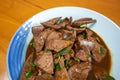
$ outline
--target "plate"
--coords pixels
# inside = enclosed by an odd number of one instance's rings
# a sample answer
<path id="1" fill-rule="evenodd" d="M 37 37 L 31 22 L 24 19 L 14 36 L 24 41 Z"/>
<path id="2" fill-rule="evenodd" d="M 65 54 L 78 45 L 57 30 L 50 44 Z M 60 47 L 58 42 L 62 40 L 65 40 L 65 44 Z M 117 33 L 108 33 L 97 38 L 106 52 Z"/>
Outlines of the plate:
<path id="1" fill-rule="evenodd" d="M 33 36 L 31 32 L 31 27 L 35 25 L 40 25 L 40 22 L 42 22 L 50 19 L 56 17 L 60 16 L 64 18 L 64 17 L 68 17 L 72 16 L 74 20 L 85 17 L 89 17 L 97 20 L 97 23 L 95 24 L 91 27 L 90 28 L 96 32 L 104 41 L 110 50 L 111 51 L 112 61 L 112 65 L 110 74 L 115 77 L 116 80 L 120 80 L 120 65 L 119 61 L 120 57 L 120 29 L 113 21 L 101 14 L 92 10 L 84 8 L 76 7 L 71 7 L 67 6 L 69 7 L 59 7 L 46 10 L 39 13 L 35 15 L 29 19 L 24 23 L 20 26 L 20 27 L 16 32 L 12 38 L 10 43 L 9 46 L 7 54 L 7 63 L 6 61 L 7 66 L 7 70 L 9 77 L 10 80 L 18 80 L 19 78 L 20 73 L 25 59 L 26 51 L 28 45 Z"/>

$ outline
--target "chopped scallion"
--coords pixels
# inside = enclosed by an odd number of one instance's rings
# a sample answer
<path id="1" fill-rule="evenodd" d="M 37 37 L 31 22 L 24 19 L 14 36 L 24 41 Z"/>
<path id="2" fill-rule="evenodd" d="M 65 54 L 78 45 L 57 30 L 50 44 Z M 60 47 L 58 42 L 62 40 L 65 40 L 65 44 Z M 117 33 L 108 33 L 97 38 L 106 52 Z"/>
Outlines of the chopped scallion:
<path id="1" fill-rule="evenodd" d="M 82 38 L 85 39 L 86 37 L 86 36 L 85 32 L 82 32 Z"/>
<path id="2" fill-rule="evenodd" d="M 62 55 L 67 52 L 69 51 L 67 50 L 69 49 L 65 48 L 63 49 L 57 53 L 57 57 L 61 56 Z"/>
<path id="3" fill-rule="evenodd" d="M 47 49 L 45 52 L 47 53 L 52 52 L 51 50 Z"/>
<path id="4" fill-rule="evenodd" d="M 26 78 L 28 78 L 32 75 L 32 71 L 28 71 L 25 75 Z"/>
<path id="5" fill-rule="evenodd" d="M 64 61 L 66 69 L 69 69 L 69 60 L 66 60 Z"/>
<path id="6" fill-rule="evenodd" d="M 56 66 L 56 70 L 61 70 L 62 69 L 59 62 L 58 64 L 57 62 Z"/>
<path id="7" fill-rule="evenodd" d="M 35 67 L 36 65 L 32 62 L 30 62 L 30 66 Z"/>
<path id="8" fill-rule="evenodd" d="M 31 42 L 30 45 L 30 46 L 35 47 L 36 43 L 35 42 Z"/>
<path id="9" fill-rule="evenodd" d="M 102 54 L 104 53 L 104 49 L 101 47 L 100 46 L 99 53 Z"/>
<path id="10" fill-rule="evenodd" d="M 87 27 L 87 24 L 84 24 L 80 25 L 80 29 L 81 28 Z"/>
<path id="11" fill-rule="evenodd" d="M 91 54 L 88 55 L 90 56 L 88 57 L 93 58 L 93 55 Z"/>
<path id="12" fill-rule="evenodd" d="M 76 62 L 80 62 L 80 60 L 76 57 L 74 57 L 74 59 Z"/>
<path id="13" fill-rule="evenodd" d="M 105 80 L 115 80 L 115 78 L 107 74 L 101 74 L 101 76 L 105 76 Z"/>
<path id="14" fill-rule="evenodd" d="M 59 19 L 56 24 L 60 24 L 62 21 L 62 19 Z"/>
<path id="15" fill-rule="evenodd" d="M 59 62 L 61 57 L 59 56 L 58 56 L 58 60 Z"/>

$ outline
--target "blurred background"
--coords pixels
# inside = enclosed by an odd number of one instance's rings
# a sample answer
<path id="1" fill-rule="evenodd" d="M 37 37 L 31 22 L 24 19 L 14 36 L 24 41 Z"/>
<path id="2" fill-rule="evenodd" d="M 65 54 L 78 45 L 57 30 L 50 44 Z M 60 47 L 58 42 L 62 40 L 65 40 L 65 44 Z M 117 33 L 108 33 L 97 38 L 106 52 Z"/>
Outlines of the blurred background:
<path id="1" fill-rule="evenodd" d="M 119 26 L 120 26 L 120 9 L 119 4 L 120 6 L 120 0 L 1 0 L 0 3 L 0 80 L 9 80 L 7 75 L 6 64 L 6 59 L 7 49 L 10 41 L 12 37 L 15 32 L 23 22 L 24 22 L 29 18 L 37 13 L 50 8 L 64 6 L 75 6 L 82 7 L 94 10 L 100 13 L 101 13 L 106 16 L 112 20 Z"/>

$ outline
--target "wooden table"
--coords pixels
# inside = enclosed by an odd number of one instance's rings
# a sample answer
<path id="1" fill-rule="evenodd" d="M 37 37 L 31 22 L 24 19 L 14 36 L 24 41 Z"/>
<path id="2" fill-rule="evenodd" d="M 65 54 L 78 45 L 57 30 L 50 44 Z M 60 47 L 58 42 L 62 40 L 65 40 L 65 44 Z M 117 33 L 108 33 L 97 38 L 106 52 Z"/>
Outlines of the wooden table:
<path id="1" fill-rule="evenodd" d="M 111 19 L 120 26 L 120 0 L 3 0 L 1 1 L 0 2 L 0 80 L 8 80 L 8 78 L 6 68 L 6 55 L 8 46 L 11 39 L 13 35 L 20 25 L 30 17 L 37 13 L 47 9 L 49 8 L 61 6 L 75 6 L 88 8 L 94 10 L 103 14 Z"/>

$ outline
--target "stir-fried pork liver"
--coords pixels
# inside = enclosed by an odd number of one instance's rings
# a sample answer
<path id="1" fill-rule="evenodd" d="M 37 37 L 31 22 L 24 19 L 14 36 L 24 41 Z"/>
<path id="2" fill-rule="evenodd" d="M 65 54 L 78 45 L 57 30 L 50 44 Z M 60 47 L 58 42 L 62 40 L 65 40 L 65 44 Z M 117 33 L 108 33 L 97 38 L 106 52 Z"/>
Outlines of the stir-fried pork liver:
<path id="1" fill-rule="evenodd" d="M 45 73 L 47 74 L 40 75 L 42 76 L 37 76 L 35 80 L 54 80 L 54 77 L 52 75 Z"/>
<path id="2" fill-rule="evenodd" d="M 71 67 L 70 68 L 68 71 L 69 76 L 71 80 L 82 80 L 80 79 L 85 80 L 86 80 L 87 76 L 88 76 L 89 72 L 91 69 L 91 64 L 87 62 L 81 62 L 83 63 L 76 64 Z"/>
<path id="3" fill-rule="evenodd" d="M 58 52 L 63 49 L 69 46 L 73 43 L 72 41 L 60 40 L 49 40 L 46 45 L 46 49 L 54 50 L 54 51 Z"/>
<path id="4" fill-rule="evenodd" d="M 37 59 L 35 63 L 36 63 L 37 67 L 38 67 L 42 69 L 48 73 L 51 74 L 53 74 L 53 57 L 51 52 L 46 53 L 45 51 L 44 54 L 38 59 Z"/>
<path id="5" fill-rule="evenodd" d="M 53 30 L 47 29 L 45 30 L 38 35 L 39 36 L 34 36 L 34 40 L 36 44 L 35 45 L 36 52 L 40 52 L 42 49 L 48 36 L 52 31 Z"/>
<path id="6" fill-rule="evenodd" d="M 62 68 L 64 69 L 58 71 L 58 69 L 55 73 L 55 80 L 70 80 L 69 76 L 67 72 L 66 68 Z"/>
<path id="7" fill-rule="evenodd" d="M 104 74 L 109 76 L 110 64 L 110 58 L 109 51 L 104 43 L 100 37 L 94 32 L 88 28 L 87 29 L 87 24 L 96 22 L 97 21 L 91 18 L 83 18 L 76 20 L 72 22 L 72 17 L 68 18 L 67 16 L 66 18 L 56 17 L 57 18 L 53 18 L 45 22 L 42 22 L 40 26 L 36 26 L 32 27 L 33 38 L 32 42 L 34 42 L 30 47 L 34 50 L 29 51 L 30 53 L 25 62 L 20 76 L 20 80 L 105 80 L 106 78 L 107 77 L 103 76 L 100 75 L 104 75 Z M 106 65 L 102 65 L 104 64 L 104 61 Z"/>
<path id="8" fill-rule="evenodd" d="M 80 60 L 85 61 L 91 61 L 91 59 L 90 54 L 91 56 L 90 51 L 86 46 L 81 46 L 81 49 L 77 52 L 75 56 L 79 58 Z"/>

